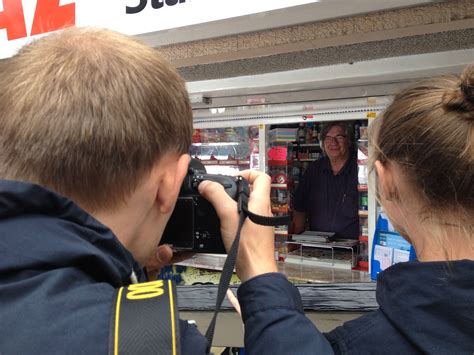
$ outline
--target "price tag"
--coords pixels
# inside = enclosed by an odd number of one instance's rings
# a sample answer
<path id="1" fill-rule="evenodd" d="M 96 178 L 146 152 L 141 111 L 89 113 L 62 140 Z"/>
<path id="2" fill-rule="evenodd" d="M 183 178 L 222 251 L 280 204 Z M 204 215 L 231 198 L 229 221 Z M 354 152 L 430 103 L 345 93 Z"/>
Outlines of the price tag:
<path id="1" fill-rule="evenodd" d="M 367 104 L 370 105 L 376 105 L 376 98 L 374 97 L 368 97 L 367 100 Z"/>

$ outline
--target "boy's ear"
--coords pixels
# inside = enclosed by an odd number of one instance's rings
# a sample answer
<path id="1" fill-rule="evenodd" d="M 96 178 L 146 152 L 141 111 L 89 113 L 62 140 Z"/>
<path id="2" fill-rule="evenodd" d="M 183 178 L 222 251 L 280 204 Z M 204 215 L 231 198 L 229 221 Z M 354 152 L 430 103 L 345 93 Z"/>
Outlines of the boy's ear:
<path id="1" fill-rule="evenodd" d="M 168 162 L 163 161 L 163 164 L 159 164 L 161 169 L 163 169 L 163 173 L 161 176 L 160 182 L 158 187 L 156 199 L 159 207 L 159 211 L 164 214 L 169 213 L 173 210 L 183 181 L 188 171 L 190 156 L 187 154 L 181 154 L 177 160 L 167 161 Z"/>

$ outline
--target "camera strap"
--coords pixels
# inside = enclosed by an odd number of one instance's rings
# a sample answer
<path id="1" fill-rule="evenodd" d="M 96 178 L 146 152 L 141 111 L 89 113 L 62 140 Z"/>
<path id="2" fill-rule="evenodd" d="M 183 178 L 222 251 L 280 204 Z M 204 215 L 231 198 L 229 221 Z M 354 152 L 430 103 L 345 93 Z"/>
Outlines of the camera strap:
<path id="1" fill-rule="evenodd" d="M 176 289 L 171 280 L 156 280 L 151 282 L 137 283 L 122 287 L 117 290 L 116 301 L 111 322 L 110 341 L 110 349 L 109 354 L 117 355 L 136 354 L 159 354 L 180 355 L 180 331 L 176 298 Z M 159 321 L 155 318 L 159 315 Z"/>
<path id="2" fill-rule="evenodd" d="M 288 223 L 289 221 L 289 216 L 287 215 L 270 217 L 257 215 L 247 210 L 244 210 L 245 213 L 250 220 L 256 224 L 266 226 L 275 226 L 284 225 Z"/>
<path id="3" fill-rule="evenodd" d="M 239 184 L 238 199 L 239 223 L 236 236 L 225 261 L 218 286 L 215 310 L 211 321 L 205 335 L 208 342 L 208 353 L 210 350 L 214 334 L 217 317 L 223 301 L 226 295 L 234 269 L 238 252 L 241 231 L 246 218 L 248 217 L 251 221 L 257 224 L 267 226 L 275 226 L 287 224 L 289 220 L 289 215 L 272 217 L 256 215 L 248 210 L 248 205 L 249 191 L 243 188 L 243 184 Z"/>

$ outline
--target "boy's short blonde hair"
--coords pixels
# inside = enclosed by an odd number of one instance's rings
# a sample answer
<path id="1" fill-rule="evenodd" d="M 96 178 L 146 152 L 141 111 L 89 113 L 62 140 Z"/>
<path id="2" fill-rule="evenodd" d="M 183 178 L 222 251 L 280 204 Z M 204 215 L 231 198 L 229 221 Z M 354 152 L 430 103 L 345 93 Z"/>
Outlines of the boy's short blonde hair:
<path id="1" fill-rule="evenodd" d="M 161 57 L 157 51 L 127 36 L 104 29 L 71 28 L 38 40 L 22 48 L 19 53 L 4 63 L 0 80 L 0 178 L 38 183 L 73 199 L 84 207 L 93 210 L 116 207 L 132 192 L 164 153 L 186 153 L 191 143 L 192 129 L 192 112 L 184 82 L 170 64 Z"/>

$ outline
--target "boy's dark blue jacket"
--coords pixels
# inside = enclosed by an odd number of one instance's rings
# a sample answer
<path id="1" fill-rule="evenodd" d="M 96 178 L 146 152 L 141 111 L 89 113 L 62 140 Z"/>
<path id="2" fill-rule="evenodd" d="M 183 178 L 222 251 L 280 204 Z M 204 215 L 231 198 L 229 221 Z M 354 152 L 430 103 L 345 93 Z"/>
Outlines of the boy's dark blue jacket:
<path id="1" fill-rule="evenodd" d="M 36 185 L 10 181 L 0 180 L 0 354 L 108 354 L 111 319 L 117 289 L 131 283 L 130 277 L 133 271 L 140 281 L 146 281 L 141 268 L 108 228 L 101 224 L 71 201 Z M 181 320 L 181 348 L 183 354 L 205 353 L 206 340 L 193 325 Z"/>

